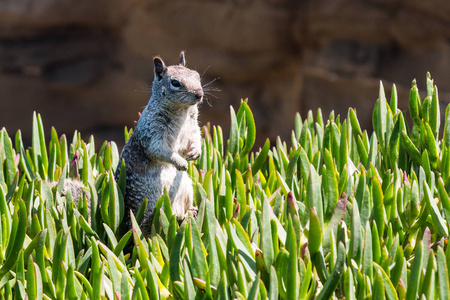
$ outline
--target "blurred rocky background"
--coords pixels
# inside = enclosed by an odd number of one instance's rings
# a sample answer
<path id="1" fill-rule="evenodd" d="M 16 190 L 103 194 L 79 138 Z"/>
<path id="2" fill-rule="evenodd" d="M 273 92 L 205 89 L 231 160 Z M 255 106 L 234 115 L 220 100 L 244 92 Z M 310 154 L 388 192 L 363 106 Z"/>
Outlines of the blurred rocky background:
<path id="1" fill-rule="evenodd" d="M 395 81 L 400 95 L 400 108 L 406 109 L 411 80 L 416 77 L 421 91 L 425 91 L 425 72 L 430 71 L 438 86 L 442 112 L 450 100 L 450 0 L 314 0 L 306 1 L 284 0 L 187 1 L 129 0 L 0 0 L 0 127 L 6 127 L 10 135 L 20 128 L 25 139 L 30 138 L 32 111 L 40 112 L 47 130 L 54 126 L 59 134 L 66 133 L 70 137 L 75 129 L 81 131 L 86 140 L 91 133 L 99 140 L 115 140 L 120 146 L 123 142 L 123 126 L 132 127 L 138 115 L 148 101 L 153 74 L 152 56 L 159 54 L 169 64 L 177 63 L 180 50 L 186 50 L 188 66 L 202 73 L 204 84 L 219 77 L 213 85 L 222 91 L 209 98 L 210 106 L 206 103 L 201 107 L 201 123 L 221 124 L 227 133 L 230 105 L 238 106 L 241 98 L 248 98 L 257 124 L 259 144 L 267 137 L 289 139 L 296 110 L 306 117 L 307 110 L 321 107 L 325 116 L 332 110 L 346 116 L 348 107 L 356 107 L 362 127 L 371 129 L 371 113 L 378 94 L 379 80 L 383 81 L 388 96 Z"/>

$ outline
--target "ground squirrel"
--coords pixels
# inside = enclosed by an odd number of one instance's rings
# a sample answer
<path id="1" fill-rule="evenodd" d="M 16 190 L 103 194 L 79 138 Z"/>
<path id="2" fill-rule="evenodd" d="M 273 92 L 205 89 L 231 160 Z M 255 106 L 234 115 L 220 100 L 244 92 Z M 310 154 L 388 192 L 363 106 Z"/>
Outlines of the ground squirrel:
<path id="1" fill-rule="evenodd" d="M 126 190 L 124 200 L 126 210 L 124 220 L 125 226 L 131 227 L 129 212 L 131 210 L 135 215 L 146 196 L 148 200 L 148 206 L 141 227 L 145 236 L 150 234 L 153 210 L 157 201 L 163 193 L 165 187 L 168 191 L 172 206 L 173 213 L 180 219 L 184 218 L 188 210 L 197 211 L 193 207 L 193 192 L 192 181 L 187 174 L 188 160 L 195 160 L 201 155 L 201 135 L 198 123 L 198 104 L 202 102 L 204 94 L 199 73 L 186 67 L 185 54 L 181 52 L 179 65 L 167 66 L 159 56 L 154 58 L 154 78 L 151 98 L 143 111 L 131 136 L 121 152 L 120 161 L 125 160 L 126 170 Z M 116 179 L 118 179 L 120 168 L 120 162 L 116 172 Z"/>

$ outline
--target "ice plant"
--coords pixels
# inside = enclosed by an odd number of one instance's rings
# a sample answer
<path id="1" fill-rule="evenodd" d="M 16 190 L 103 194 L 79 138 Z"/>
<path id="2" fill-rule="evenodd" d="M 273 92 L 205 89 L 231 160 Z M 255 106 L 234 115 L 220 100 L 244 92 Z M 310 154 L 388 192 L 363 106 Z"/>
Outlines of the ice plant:
<path id="1" fill-rule="evenodd" d="M 448 107 L 441 125 L 437 87 L 427 74 L 427 97 L 421 101 L 415 80 L 410 91 L 409 110 L 413 124 L 405 122 L 405 113 L 399 110 L 395 85 L 388 102 L 382 84 L 373 113 L 373 132 L 361 130 L 355 109 L 349 108 L 347 116 L 336 116 L 333 112 L 326 120 L 319 109 L 315 115 L 310 111 L 304 120 L 297 113 L 290 143 L 267 140 L 262 148 L 254 153 L 255 123 L 247 101 L 242 101 L 237 113 L 232 107 L 230 137 L 225 141 L 220 127 L 205 125 L 202 155 L 196 162 L 191 162 L 188 171 L 195 184 L 195 202 L 198 207 L 198 219 L 189 216 L 180 225 L 172 214 L 169 197 L 165 193 L 156 204 L 151 237 L 144 238 L 137 224 L 142 220 L 145 203 L 136 216 L 132 216 L 133 229 L 124 233 L 120 226 L 124 211 L 123 207 L 124 175 L 114 182 L 114 169 L 119 163 L 117 145 L 113 142 L 104 142 L 99 151 L 95 151 L 94 136 L 85 143 L 76 131 L 71 144 L 52 127 L 50 140 L 45 139 L 41 116 L 34 114 L 32 146 L 24 149 L 20 130 L 12 140 L 5 129 L 0 131 L 0 298 L 59 299 L 168 299 L 344 299 L 449 299 L 449 276 L 450 250 L 447 246 L 450 220 L 450 118 Z M 73 199 L 71 193 L 60 196 L 67 178 L 79 178 L 90 198 Z M 125 129 L 125 141 L 133 131 Z"/>

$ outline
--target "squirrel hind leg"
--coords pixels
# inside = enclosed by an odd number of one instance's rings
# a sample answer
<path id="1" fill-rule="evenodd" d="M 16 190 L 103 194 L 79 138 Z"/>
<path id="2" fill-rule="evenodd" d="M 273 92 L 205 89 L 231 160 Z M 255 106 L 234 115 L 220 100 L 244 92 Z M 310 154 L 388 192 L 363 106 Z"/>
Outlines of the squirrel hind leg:
<path id="1" fill-rule="evenodd" d="M 142 233 L 144 237 L 148 237 L 151 235 L 151 231 L 153 219 L 153 214 L 151 215 L 145 219 L 143 221 L 140 226 L 141 230 Z"/>
<path id="2" fill-rule="evenodd" d="M 197 220 L 198 214 L 198 208 L 193 206 L 188 209 L 187 210 L 184 216 L 184 218 L 187 218 L 189 214 L 191 214 L 195 220 L 196 218 Z"/>
<path id="3" fill-rule="evenodd" d="M 193 207 L 193 192 L 192 181 L 186 172 L 177 171 L 177 175 L 172 185 L 169 190 L 169 195 L 171 200 L 172 210 L 174 215 L 176 215 L 178 220 L 183 220 L 187 215 L 187 211 Z"/>

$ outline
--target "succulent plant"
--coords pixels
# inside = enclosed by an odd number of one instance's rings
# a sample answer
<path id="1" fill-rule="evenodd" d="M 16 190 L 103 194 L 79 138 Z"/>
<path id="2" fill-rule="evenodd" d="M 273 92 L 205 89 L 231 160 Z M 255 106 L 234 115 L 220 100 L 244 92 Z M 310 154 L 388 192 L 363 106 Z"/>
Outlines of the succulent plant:
<path id="1" fill-rule="evenodd" d="M 166 192 L 155 206 L 151 237 L 144 237 L 139 228 L 146 202 L 136 216 L 132 216 L 133 229 L 125 233 L 120 225 L 124 215 L 123 196 L 125 175 L 115 182 L 113 174 L 119 162 L 118 148 L 114 142 L 104 142 L 97 153 L 93 136 L 86 143 L 76 131 L 71 144 L 52 127 L 50 140 L 46 140 L 40 115 L 34 113 L 32 145 L 25 150 L 19 130 L 13 141 L 4 128 L 0 134 L 0 299 L 101 299 L 312 299 L 449 299 L 449 276 L 450 250 L 447 246 L 450 220 L 450 114 L 447 106 L 442 135 L 437 87 L 427 73 L 427 96 L 422 102 L 414 80 L 409 99 L 409 112 L 413 121 L 411 128 L 405 120 L 405 113 L 399 110 L 395 85 L 388 104 L 382 84 L 373 114 L 373 133 L 361 130 L 355 109 L 349 108 L 346 120 L 332 113 L 325 121 L 320 108 L 315 115 L 310 111 L 304 120 L 297 114 L 289 146 L 279 139 L 271 144 L 269 140 L 256 152 L 252 151 L 255 141 L 255 123 L 248 102 L 243 100 L 237 112 L 231 107 L 231 126 L 229 139 L 225 141 L 220 126 L 205 126 L 202 154 L 198 161 L 190 162 L 188 171 L 193 180 L 198 217 L 188 216 L 180 225 L 174 215 Z M 70 190 L 64 190 L 64 182 L 70 178 L 78 180 L 84 185 L 82 198 L 74 199 Z M 125 142 L 133 132 L 125 127 Z"/>

